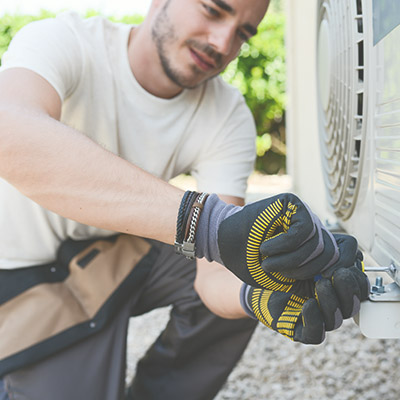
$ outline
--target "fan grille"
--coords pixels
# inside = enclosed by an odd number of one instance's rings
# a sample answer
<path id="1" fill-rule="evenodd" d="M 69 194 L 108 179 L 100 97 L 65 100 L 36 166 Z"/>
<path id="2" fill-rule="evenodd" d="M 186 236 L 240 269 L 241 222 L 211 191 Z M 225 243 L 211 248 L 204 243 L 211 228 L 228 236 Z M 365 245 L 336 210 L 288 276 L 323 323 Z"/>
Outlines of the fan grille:
<path id="1" fill-rule="evenodd" d="M 348 219 L 353 212 L 357 198 L 360 181 L 364 140 L 366 129 L 366 97 L 364 81 L 366 70 L 366 48 L 364 34 L 364 20 L 362 0 L 319 0 L 318 15 L 318 45 L 317 49 L 319 101 L 319 130 L 325 182 L 331 206 L 337 216 L 343 220 Z"/>

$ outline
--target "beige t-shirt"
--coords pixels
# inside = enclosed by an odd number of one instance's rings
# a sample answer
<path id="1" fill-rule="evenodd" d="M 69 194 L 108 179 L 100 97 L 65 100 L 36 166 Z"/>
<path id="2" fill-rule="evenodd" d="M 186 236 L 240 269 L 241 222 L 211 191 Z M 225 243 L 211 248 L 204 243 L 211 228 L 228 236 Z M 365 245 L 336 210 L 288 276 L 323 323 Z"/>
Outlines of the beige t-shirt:
<path id="1" fill-rule="evenodd" d="M 253 118 L 240 93 L 225 83 L 220 77 L 212 79 L 195 89 L 185 90 L 173 99 L 158 98 L 145 91 L 135 79 L 129 65 L 127 47 L 131 26 L 112 22 L 101 17 L 82 19 L 75 13 L 64 13 L 55 18 L 31 23 L 18 32 L 3 57 L 1 70 L 14 67 L 28 68 L 42 76 L 55 88 L 63 102 L 61 121 L 87 135 L 102 146 L 163 180 L 168 180 L 184 172 L 191 172 L 196 179 L 199 190 L 235 196 L 244 197 L 247 179 L 253 168 L 255 153 L 255 128 Z M 4 180 L 0 179 L 0 268 L 14 268 L 51 262 L 61 241 L 67 238 L 82 239 L 97 236 L 110 235 L 110 232 L 84 225 L 62 217 L 43 208 L 21 194 Z M 71 153 L 71 163 L 75 159 Z"/>

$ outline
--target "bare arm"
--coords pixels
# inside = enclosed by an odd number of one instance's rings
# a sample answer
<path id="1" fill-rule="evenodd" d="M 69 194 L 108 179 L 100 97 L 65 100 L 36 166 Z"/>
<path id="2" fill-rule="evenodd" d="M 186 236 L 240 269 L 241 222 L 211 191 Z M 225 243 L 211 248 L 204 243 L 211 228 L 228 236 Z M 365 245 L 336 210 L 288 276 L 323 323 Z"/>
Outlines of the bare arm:
<path id="1" fill-rule="evenodd" d="M 197 260 L 197 273 L 195 283 L 195 288 L 203 302 L 212 312 L 224 318 L 229 318 L 233 319 L 247 317 L 240 303 L 239 293 L 243 282 L 231 272 L 219 263 L 215 262 L 208 262 L 205 258 Z M 227 203 L 231 203 L 237 205 L 243 206 L 244 202 L 241 198 L 220 195 L 219 197 Z"/>
<path id="2" fill-rule="evenodd" d="M 21 68 L 16 68 L 0 72 L 0 176 L 6 180 L 24 194 L 42 206 L 63 216 L 85 224 L 107 229 L 156 239 L 168 243 L 174 243 L 176 216 L 183 192 L 144 171 L 132 164 L 104 149 L 81 133 L 59 122 L 61 110 L 61 102 L 57 93 L 49 83 L 34 72 Z"/>

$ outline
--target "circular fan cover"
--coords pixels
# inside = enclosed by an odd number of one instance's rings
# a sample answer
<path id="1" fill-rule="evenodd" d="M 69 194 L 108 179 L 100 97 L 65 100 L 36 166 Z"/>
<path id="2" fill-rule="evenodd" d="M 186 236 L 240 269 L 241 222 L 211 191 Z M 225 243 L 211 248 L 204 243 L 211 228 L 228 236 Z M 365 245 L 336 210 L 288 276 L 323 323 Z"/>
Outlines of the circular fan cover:
<path id="1" fill-rule="evenodd" d="M 319 130 L 325 182 L 330 203 L 336 215 L 343 220 L 350 217 L 354 209 L 359 188 L 363 153 L 366 120 L 365 116 L 366 100 L 364 81 L 366 70 L 366 49 L 364 37 L 364 21 L 362 0 L 318 0 L 317 36 L 318 108 Z"/>

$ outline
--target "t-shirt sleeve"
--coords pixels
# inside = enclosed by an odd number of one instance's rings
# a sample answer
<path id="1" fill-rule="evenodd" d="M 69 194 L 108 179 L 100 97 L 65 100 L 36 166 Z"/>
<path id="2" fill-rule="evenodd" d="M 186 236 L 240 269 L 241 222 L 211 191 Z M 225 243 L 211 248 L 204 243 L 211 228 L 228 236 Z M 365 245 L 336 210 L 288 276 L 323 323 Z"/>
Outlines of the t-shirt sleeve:
<path id="1" fill-rule="evenodd" d="M 68 23 L 61 18 L 57 17 L 33 22 L 20 29 L 15 36 L 3 56 L 0 71 L 14 67 L 26 68 L 40 75 L 52 85 L 59 95 L 62 101 L 71 94 L 78 82 L 81 74 L 83 62 L 81 49 L 79 43 L 79 39 Z"/>
<path id="2" fill-rule="evenodd" d="M 246 193 L 248 177 L 253 172 L 256 153 L 256 147 L 255 143 L 256 135 L 256 129 L 254 119 L 243 98 L 241 97 L 229 114 L 221 121 L 219 121 L 219 131 L 214 137 L 212 142 L 207 146 L 207 150 L 201 154 L 193 168 L 192 174 L 196 180 L 198 190 L 224 195 L 235 196 L 244 198 Z"/>

